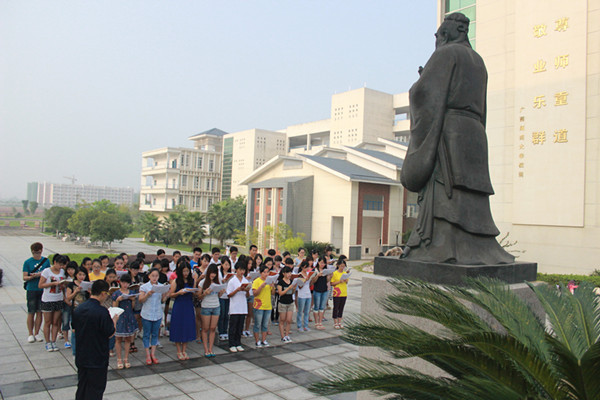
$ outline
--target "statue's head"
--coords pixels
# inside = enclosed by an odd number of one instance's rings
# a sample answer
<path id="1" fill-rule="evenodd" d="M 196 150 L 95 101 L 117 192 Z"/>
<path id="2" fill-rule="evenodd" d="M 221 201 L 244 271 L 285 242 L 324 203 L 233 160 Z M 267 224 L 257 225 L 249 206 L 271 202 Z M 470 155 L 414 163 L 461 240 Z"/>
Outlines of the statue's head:
<path id="1" fill-rule="evenodd" d="M 464 42 L 468 43 L 470 45 L 468 38 L 469 21 L 471 20 L 462 13 L 453 13 L 446 16 L 435 35 L 436 39 L 436 48 L 449 43 Z"/>

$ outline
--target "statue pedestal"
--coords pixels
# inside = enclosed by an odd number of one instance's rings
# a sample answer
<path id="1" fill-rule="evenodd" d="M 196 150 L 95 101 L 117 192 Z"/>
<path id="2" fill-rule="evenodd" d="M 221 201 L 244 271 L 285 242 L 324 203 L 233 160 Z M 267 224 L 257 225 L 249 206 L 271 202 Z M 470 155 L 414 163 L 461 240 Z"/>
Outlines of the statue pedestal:
<path id="1" fill-rule="evenodd" d="M 482 276 L 499 279 L 509 284 L 522 283 L 526 281 L 532 282 L 536 280 L 537 268 L 537 263 L 525 262 L 517 262 L 510 264 L 486 265 L 467 265 L 423 262 L 406 259 L 401 259 L 397 257 L 376 257 L 374 264 L 374 273 L 377 275 L 398 278 L 407 278 L 418 279 L 426 282 L 445 285 L 464 285 L 464 278 Z"/>

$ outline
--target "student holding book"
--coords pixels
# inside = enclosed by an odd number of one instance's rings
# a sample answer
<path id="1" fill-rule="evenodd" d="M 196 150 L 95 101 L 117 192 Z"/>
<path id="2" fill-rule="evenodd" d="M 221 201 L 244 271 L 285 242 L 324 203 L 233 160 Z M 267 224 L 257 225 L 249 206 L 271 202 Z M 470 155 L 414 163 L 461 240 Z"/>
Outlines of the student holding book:
<path id="1" fill-rule="evenodd" d="M 325 273 L 326 265 L 326 261 L 324 257 L 319 257 L 317 261 L 317 266 L 315 270 L 316 276 L 314 283 L 313 297 L 314 301 L 314 308 L 315 328 L 319 330 L 324 330 L 323 321 L 328 291 L 328 284 L 331 277 Z"/>
<path id="2" fill-rule="evenodd" d="M 220 314 L 218 324 L 219 340 L 227 340 L 228 336 L 229 314 L 230 300 L 226 292 L 219 297 L 220 307 Z M 227 284 L 229 279 L 233 276 L 233 272 L 230 260 L 228 256 L 222 256 L 219 263 L 219 279 L 221 284 Z"/>
<path id="3" fill-rule="evenodd" d="M 267 284 L 267 280 L 269 276 L 269 269 L 265 264 L 259 268 L 260 277 L 256 278 L 252 285 L 252 289 L 254 297 L 254 301 L 253 305 L 254 311 L 254 336 L 256 343 L 256 347 L 268 347 L 269 345 L 266 339 L 268 330 L 268 324 L 270 319 L 270 315 L 272 310 L 271 297 L 275 290 L 275 285 Z"/>
<path id="4" fill-rule="evenodd" d="M 334 329 L 343 329 L 344 327 L 342 323 L 343 312 L 347 297 L 347 291 L 348 275 L 343 272 L 346 267 L 346 263 L 343 259 L 339 259 L 336 263 L 336 268 L 331 278 L 331 284 L 333 288 L 333 313 L 332 317 L 334 321 Z"/>
<path id="5" fill-rule="evenodd" d="M 112 307 L 113 301 L 111 296 L 115 291 L 118 287 L 116 271 L 112 268 L 108 268 L 105 273 L 104 281 L 109 284 L 110 297 L 109 295 L 102 304 L 106 309 Z M 115 353 L 114 351 L 116 340 L 115 335 L 109 339 L 109 353 L 110 357 L 114 357 Z"/>
<path id="6" fill-rule="evenodd" d="M 140 291 L 139 300 L 142 304 L 142 308 L 141 313 L 143 329 L 143 342 L 146 352 L 146 364 L 149 365 L 159 363 L 155 353 L 158 342 L 159 331 L 162 319 L 162 309 L 161 304 L 168 294 L 168 290 L 163 293 L 155 292 L 153 287 L 158 285 L 159 272 L 157 268 L 153 268 L 148 271 L 147 277 L 149 281 L 140 287 Z"/>
<path id="7" fill-rule="evenodd" d="M 138 331 L 137 323 L 133 311 L 133 305 L 135 302 L 135 295 L 128 289 L 132 282 L 130 274 L 121 275 L 120 284 L 120 289 L 114 292 L 112 296 L 113 307 L 118 307 L 123 309 L 124 311 L 119 317 L 116 324 L 116 331 L 115 335 L 116 339 L 117 369 L 130 368 L 131 366 L 128 360 L 128 356 L 130 351 L 130 345 Z M 124 347 L 124 356 L 122 357 L 122 343 Z"/>
<path id="8" fill-rule="evenodd" d="M 81 266 L 78 268 L 73 281 L 68 283 L 66 288 L 65 299 L 66 306 L 71 308 L 71 314 L 81 304 L 88 299 L 90 295 L 90 290 L 81 290 L 81 282 L 85 281 L 89 282 L 88 271 L 85 267 Z M 71 345 L 73 356 L 75 356 L 76 349 L 75 348 L 75 333 L 72 329 L 71 338 Z"/>
<path id="9" fill-rule="evenodd" d="M 183 259 L 178 265 L 176 271 L 177 278 L 171 282 L 170 297 L 174 299 L 171 317 L 170 330 L 170 341 L 175 342 L 177 349 L 177 355 L 179 360 L 188 360 L 187 349 L 187 343 L 193 341 L 196 337 L 196 329 L 193 300 L 194 279 L 192 273 L 190 264 Z"/>
<path id="10" fill-rule="evenodd" d="M 207 268 L 205 273 L 206 277 L 199 283 L 199 295 L 202 301 L 201 305 L 202 335 L 202 340 L 204 347 L 206 357 L 215 357 L 213 350 L 213 346 L 220 313 L 220 309 L 219 296 L 223 294 L 226 290 L 214 291 L 212 285 L 220 285 L 218 274 L 218 269 L 216 264 L 210 264 Z"/>
<path id="11" fill-rule="evenodd" d="M 249 295 L 247 296 L 248 308 L 248 313 L 245 322 L 245 328 L 243 332 L 242 331 L 242 336 L 247 337 L 251 337 L 252 335 L 250 332 L 250 325 L 254 318 L 254 308 L 253 310 L 254 296 L 252 292 L 253 291 L 249 291 Z M 255 272 L 257 265 L 255 260 L 249 256 L 245 258 L 245 262 L 247 266 L 246 277 L 251 272 Z M 240 258 L 239 263 L 244 263 L 244 259 Z M 256 249 L 256 246 L 253 247 Z"/>
<path id="12" fill-rule="evenodd" d="M 292 270 L 289 266 L 285 266 L 281 271 L 278 281 L 277 286 L 279 317 L 279 329 L 281 337 L 281 341 L 285 343 L 289 343 L 293 340 L 289 337 L 294 307 L 293 293 L 297 285 L 291 280 Z"/>
<path id="13" fill-rule="evenodd" d="M 66 257 L 59 254 L 54 254 L 52 261 L 52 267 L 42 270 L 39 280 L 39 288 L 43 290 L 41 301 L 41 309 L 44 321 L 43 332 L 46 343 L 45 347 L 48 352 L 59 351 L 58 347 L 55 344 L 60 327 L 62 312 L 65 305 L 64 300 L 65 275 L 63 269 L 66 265 L 67 261 Z"/>
<path id="14" fill-rule="evenodd" d="M 194 279 L 196 283 L 196 287 L 198 287 L 199 283 L 205 278 L 205 274 L 211 258 L 208 254 L 203 254 L 198 258 L 198 262 L 195 268 L 193 264 L 193 259 L 190 263 L 193 269 L 194 273 Z M 197 292 L 195 297 L 194 295 L 194 303 L 196 323 L 196 343 L 202 343 L 201 336 L 202 323 L 201 312 L 201 298 Z M 194 250 L 194 257 L 197 255 L 199 247 Z"/>
<path id="15" fill-rule="evenodd" d="M 302 286 L 297 288 L 297 293 L 296 293 L 298 309 L 296 322 L 298 330 L 307 332 L 310 331 L 309 324 L 310 307 L 312 298 L 310 287 L 314 279 L 316 279 L 317 273 L 309 277 L 310 271 L 309 261 L 303 260 L 299 266 L 299 277 L 303 279 L 304 283 Z"/>
<path id="16" fill-rule="evenodd" d="M 248 292 L 251 287 L 248 280 L 244 276 L 246 273 L 247 267 L 245 263 L 239 263 L 235 272 L 235 276 L 230 279 L 227 284 L 227 295 L 230 301 L 229 310 L 230 315 L 229 322 L 229 331 L 228 336 L 230 352 L 239 352 L 244 351 L 241 341 L 242 332 L 245 318 L 248 312 L 248 304 L 247 300 Z"/>
<path id="17" fill-rule="evenodd" d="M 70 306 L 71 303 L 67 301 L 66 294 L 66 286 L 65 289 L 65 306 L 62 312 L 62 336 L 65 340 L 64 347 L 67 348 L 71 348 L 71 344 L 69 340 L 69 331 L 71 328 L 71 315 L 72 309 Z M 66 265 L 65 269 L 67 284 L 72 282 L 77 278 L 75 277 L 78 267 L 76 261 L 69 261 Z"/>

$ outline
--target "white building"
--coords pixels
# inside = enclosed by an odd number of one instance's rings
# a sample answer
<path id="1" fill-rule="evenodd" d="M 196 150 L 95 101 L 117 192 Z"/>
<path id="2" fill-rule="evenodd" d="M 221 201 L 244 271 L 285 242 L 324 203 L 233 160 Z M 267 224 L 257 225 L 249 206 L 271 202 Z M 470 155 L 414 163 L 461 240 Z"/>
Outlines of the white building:
<path id="1" fill-rule="evenodd" d="M 28 200 L 35 199 L 41 207 L 61 206 L 66 207 L 73 207 L 82 202 L 91 203 L 102 200 L 108 200 L 116 204 L 133 205 L 134 193 L 133 188 L 125 188 L 89 185 L 77 184 L 60 184 L 43 182 L 41 183 L 33 182 L 28 184 Z"/>
<path id="2" fill-rule="evenodd" d="M 194 142 L 194 148 L 175 148 L 167 147 L 142 153 L 142 177 L 140 197 L 140 211 L 150 211 L 160 216 L 164 215 L 179 205 L 184 205 L 188 210 L 206 212 L 212 204 L 220 200 L 222 158 L 222 148 L 223 136 L 227 133 L 215 128 L 188 138 Z"/>

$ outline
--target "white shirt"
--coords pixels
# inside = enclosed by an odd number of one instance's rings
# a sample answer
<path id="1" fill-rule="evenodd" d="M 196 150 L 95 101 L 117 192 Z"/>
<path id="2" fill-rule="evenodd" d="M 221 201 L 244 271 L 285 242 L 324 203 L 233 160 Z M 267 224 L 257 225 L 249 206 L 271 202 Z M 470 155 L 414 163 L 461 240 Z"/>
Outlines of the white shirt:
<path id="1" fill-rule="evenodd" d="M 44 302 L 49 302 L 64 301 L 63 285 L 59 286 L 54 286 L 48 287 L 43 289 L 42 300 Z M 65 275 L 64 270 L 61 269 L 58 274 L 52 272 L 51 268 L 47 268 L 41 271 L 41 276 L 45 278 L 47 283 L 65 280 Z"/>
<path id="2" fill-rule="evenodd" d="M 248 304 L 246 296 L 247 291 L 241 291 L 230 297 L 229 314 L 248 314 Z M 238 288 L 244 283 L 249 283 L 249 281 L 243 276 L 241 282 L 236 275 L 230 279 L 228 283 L 226 292 L 230 294 Z"/>
<path id="3" fill-rule="evenodd" d="M 175 271 L 176 269 L 176 265 L 174 261 L 172 261 L 169 263 L 169 267 L 170 271 Z"/>
<path id="4" fill-rule="evenodd" d="M 297 297 L 300 298 L 311 298 L 312 296 L 310 290 L 310 285 L 308 281 L 302 286 L 302 287 L 297 289 Z"/>
<path id="5" fill-rule="evenodd" d="M 229 258 L 232 270 L 235 270 L 235 266 L 237 262 L 239 259 L 239 258 L 238 256 L 235 260 L 235 262 L 231 257 Z"/>

